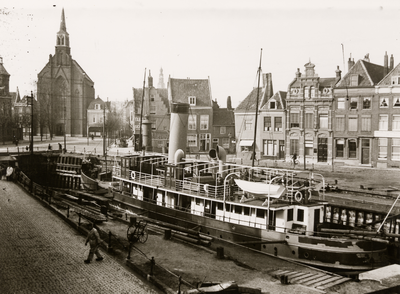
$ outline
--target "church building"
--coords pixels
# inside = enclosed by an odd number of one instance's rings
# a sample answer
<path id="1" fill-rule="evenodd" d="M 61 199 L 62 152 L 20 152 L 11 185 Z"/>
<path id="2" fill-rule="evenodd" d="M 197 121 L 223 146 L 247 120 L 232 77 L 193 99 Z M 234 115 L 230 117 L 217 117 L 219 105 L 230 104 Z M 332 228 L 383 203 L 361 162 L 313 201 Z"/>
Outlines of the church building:
<path id="1" fill-rule="evenodd" d="M 49 60 L 45 67 L 38 73 L 38 99 L 40 106 L 40 130 L 42 135 L 43 132 L 58 136 L 66 134 L 68 136 L 87 136 L 87 109 L 89 105 L 94 99 L 95 96 L 94 83 L 77 62 L 72 59 L 69 35 L 66 28 L 64 10 L 63 8 L 61 18 L 60 29 L 57 34 L 55 50 L 55 54 L 49 56 Z"/>

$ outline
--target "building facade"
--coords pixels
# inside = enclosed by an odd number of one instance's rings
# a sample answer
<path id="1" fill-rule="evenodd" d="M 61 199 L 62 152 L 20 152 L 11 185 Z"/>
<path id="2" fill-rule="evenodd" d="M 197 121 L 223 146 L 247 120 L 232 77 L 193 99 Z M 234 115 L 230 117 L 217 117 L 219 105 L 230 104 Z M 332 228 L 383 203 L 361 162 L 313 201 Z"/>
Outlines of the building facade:
<path id="1" fill-rule="evenodd" d="M 62 11 L 60 29 L 57 34 L 55 52 L 53 56 L 50 54 L 48 62 L 38 75 L 38 91 L 37 95 L 40 106 L 40 123 L 43 130 L 51 135 L 64 135 L 64 133 L 69 136 L 87 136 L 87 109 L 90 103 L 94 100 L 95 94 L 93 82 L 86 73 L 76 61 L 72 59 L 68 32 L 67 32 L 64 12 L 64 8 Z"/>
<path id="2" fill-rule="evenodd" d="M 261 159 L 264 154 L 263 150 L 264 146 L 264 140 L 270 139 L 268 132 L 264 132 L 264 117 L 268 116 L 267 109 L 264 108 L 264 111 L 260 111 L 267 103 L 273 95 L 272 77 L 270 73 L 262 75 L 262 87 L 254 87 L 247 97 L 237 106 L 234 112 L 235 114 L 235 119 L 236 157 L 242 160 L 251 160 L 255 149 L 256 159 Z M 257 109 L 257 104 L 258 106 L 258 112 Z"/>
<path id="3" fill-rule="evenodd" d="M 334 87 L 334 97 L 335 101 L 333 105 L 334 127 L 334 159 L 336 163 L 352 165 L 357 165 L 374 166 L 377 159 L 375 155 L 379 153 L 375 142 L 375 131 L 379 131 L 382 127 L 378 127 L 379 113 L 386 115 L 381 118 L 389 118 L 388 114 L 389 107 L 386 94 L 383 94 L 382 104 L 387 104 L 387 107 L 379 107 L 379 96 L 376 92 L 376 87 L 378 84 L 388 72 L 388 67 L 383 66 L 371 63 L 367 55 L 363 60 L 359 60 L 355 63 L 350 59 L 348 65 L 349 69 L 347 73 L 339 83 Z M 389 86 L 382 86 L 387 90 Z M 388 125 L 386 120 L 386 129 Z M 381 136 L 378 132 L 376 135 Z M 379 142 L 383 143 L 384 139 Z"/>
<path id="4" fill-rule="evenodd" d="M 209 79 L 179 79 L 169 78 L 168 83 L 168 101 L 173 102 L 188 103 L 190 107 L 188 120 L 187 145 L 187 151 L 191 153 L 208 152 L 212 147 L 213 105 L 211 93 L 211 88 Z"/>
<path id="5" fill-rule="evenodd" d="M 222 146 L 226 151 L 229 154 L 235 153 L 235 125 L 235 121 L 233 109 L 230 102 L 231 97 L 228 97 L 227 108 L 220 108 L 216 101 L 213 102 L 213 115 L 212 138 L 212 148 L 216 148 L 217 145 Z"/>
<path id="6" fill-rule="evenodd" d="M 375 95 L 376 97 L 372 103 L 372 127 L 374 131 L 373 135 L 374 139 L 371 143 L 373 150 L 377 150 L 372 155 L 373 166 L 380 168 L 400 168 L 400 64 L 393 68 L 394 59 L 392 55 L 388 74 L 375 86 Z M 386 70 L 387 64 L 387 56 L 386 54 L 384 67 Z"/>
<path id="7" fill-rule="evenodd" d="M 140 134 L 145 135 L 152 145 L 145 148 L 150 151 L 161 152 L 166 152 L 166 148 L 168 147 L 170 118 L 169 109 L 168 92 L 166 88 L 156 88 L 153 84 L 153 78 L 149 72 L 148 82 L 148 86 L 144 88 L 144 95 L 143 93 L 143 89 L 133 88 L 133 101 L 128 102 L 129 116 L 129 122 L 132 123 L 135 141 L 136 143 L 135 149 L 139 149 L 138 145 Z M 159 85 L 164 86 L 162 69 L 161 68 Z"/>
<path id="8" fill-rule="evenodd" d="M 330 78 L 320 78 L 315 72 L 315 65 L 310 62 L 304 65 L 305 69 L 305 75 L 301 74 L 300 69 L 297 70 L 295 79 L 289 85 L 286 100 L 287 109 L 286 118 L 286 159 L 289 160 L 295 153 L 299 159 L 300 164 L 325 163 L 333 164 L 332 150 L 333 134 L 332 110 L 333 96 L 333 88 L 341 78 L 341 72 L 338 67 L 336 71 L 336 77 Z"/>
<path id="9" fill-rule="evenodd" d="M 105 123 L 107 121 L 107 117 L 110 110 L 109 103 L 103 101 L 101 98 L 98 97 L 90 103 L 87 110 L 87 119 L 88 117 L 87 125 L 88 129 L 87 132 L 90 137 L 104 137 Z"/>
<path id="10" fill-rule="evenodd" d="M 7 141 L 11 141 L 13 137 L 13 133 L 12 131 L 13 127 L 12 112 L 12 93 L 9 92 L 10 75 L 4 67 L 3 64 L 3 60 L 0 56 L 0 118 L 1 116 L 0 123 L 0 141 L 4 142 Z"/>

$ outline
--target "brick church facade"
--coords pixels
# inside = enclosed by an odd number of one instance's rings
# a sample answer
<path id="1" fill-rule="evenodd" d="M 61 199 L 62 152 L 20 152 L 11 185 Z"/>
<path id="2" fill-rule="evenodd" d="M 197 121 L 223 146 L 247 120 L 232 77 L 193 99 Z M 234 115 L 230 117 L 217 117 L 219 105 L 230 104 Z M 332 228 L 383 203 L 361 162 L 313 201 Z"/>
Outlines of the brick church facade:
<path id="1" fill-rule="evenodd" d="M 66 26 L 64 10 L 62 10 L 60 29 L 57 35 L 54 55 L 50 54 L 48 62 L 38 75 L 38 101 L 40 105 L 40 134 L 47 133 L 51 135 L 64 135 L 64 133 L 68 136 L 87 136 L 87 109 L 89 105 L 94 99 L 95 96 L 94 83 L 76 61 L 72 58 L 69 37 Z"/>

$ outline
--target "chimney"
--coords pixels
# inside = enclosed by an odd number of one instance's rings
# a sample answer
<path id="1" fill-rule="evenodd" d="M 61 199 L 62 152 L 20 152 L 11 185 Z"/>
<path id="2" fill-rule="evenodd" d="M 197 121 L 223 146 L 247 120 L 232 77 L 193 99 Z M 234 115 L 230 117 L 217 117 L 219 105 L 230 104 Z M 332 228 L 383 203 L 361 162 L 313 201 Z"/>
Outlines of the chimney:
<path id="1" fill-rule="evenodd" d="M 386 76 L 388 72 L 388 57 L 387 52 L 386 50 L 384 57 L 384 76 Z"/>
<path id="2" fill-rule="evenodd" d="M 391 54 L 390 61 L 390 69 L 391 71 L 394 67 L 394 59 L 393 54 Z"/>
<path id="3" fill-rule="evenodd" d="M 295 74 L 297 79 L 299 79 L 301 77 L 301 73 L 299 68 L 298 68 L 296 73 Z"/>
<path id="4" fill-rule="evenodd" d="M 231 96 L 228 96 L 227 99 L 227 108 L 228 110 L 232 110 Z"/>
<path id="5" fill-rule="evenodd" d="M 350 69 L 354 64 L 354 58 L 352 61 L 351 54 L 348 61 L 348 70 L 350 70 Z"/>
<path id="6" fill-rule="evenodd" d="M 149 70 L 148 85 L 149 88 L 152 88 L 153 86 L 153 79 L 151 75 L 151 71 Z"/>
<path id="7" fill-rule="evenodd" d="M 336 81 L 339 81 L 341 78 L 341 69 L 340 71 L 339 66 L 337 66 L 337 70 L 335 71 L 336 73 Z"/>
<path id="8" fill-rule="evenodd" d="M 271 73 L 270 73 L 267 73 L 263 74 L 263 86 L 266 90 L 265 96 L 268 98 L 272 97 L 273 95 L 272 75 Z"/>

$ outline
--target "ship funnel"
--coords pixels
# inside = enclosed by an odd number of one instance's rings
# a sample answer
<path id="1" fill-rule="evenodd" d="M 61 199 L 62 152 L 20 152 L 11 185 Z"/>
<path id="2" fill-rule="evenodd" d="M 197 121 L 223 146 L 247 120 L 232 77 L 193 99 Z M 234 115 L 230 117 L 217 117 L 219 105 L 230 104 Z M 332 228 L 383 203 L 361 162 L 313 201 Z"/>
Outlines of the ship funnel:
<path id="1" fill-rule="evenodd" d="M 221 160 L 222 162 L 226 162 L 226 152 L 224 148 L 218 145 L 217 145 L 215 149 L 211 149 L 209 152 L 209 155 L 211 159 L 216 160 Z"/>
<path id="2" fill-rule="evenodd" d="M 185 152 L 187 144 L 187 129 L 188 125 L 189 103 L 171 103 L 171 112 L 170 129 L 169 146 L 168 159 L 168 163 L 173 164 L 175 160 L 175 154 L 178 149 L 180 149 Z"/>
<path id="3" fill-rule="evenodd" d="M 178 151 L 177 149 L 174 155 L 174 163 L 177 164 L 182 161 L 182 157 L 183 159 L 185 154 L 184 151 L 182 149 L 178 149 Z"/>

